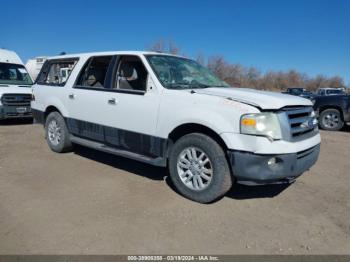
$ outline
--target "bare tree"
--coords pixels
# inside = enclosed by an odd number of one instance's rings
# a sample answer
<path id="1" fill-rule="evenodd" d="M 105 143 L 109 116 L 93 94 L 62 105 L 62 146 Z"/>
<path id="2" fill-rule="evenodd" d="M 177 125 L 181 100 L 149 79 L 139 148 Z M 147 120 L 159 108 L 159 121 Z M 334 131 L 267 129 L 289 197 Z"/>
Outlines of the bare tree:
<path id="1" fill-rule="evenodd" d="M 159 39 L 159 40 L 153 43 L 148 49 L 151 51 L 157 52 L 164 53 L 166 52 L 165 47 L 164 41 L 163 39 Z"/>
<path id="2" fill-rule="evenodd" d="M 163 53 L 168 53 L 172 54 L 177 55 L 179 54 L 181 50 L 174 42 L 170 40 L 166 43 L 165 42 L 163 39 L 159 39 L 159 40 L 153 43 L 148 49 L 151 51 Z"/>
<path id="3" fill-rule="evenodd" d="M 202 53 L 198 53 L 197 58 L 196 56 L 196 61 L 203 66 L 206 66 L 205 57 Z"/>
<path id="4" fill-rule="evenodd" d="M 337 76 L 335 76 L 330 78 L 326 81 L 328 82 L 328 86 L 332 88 L 338 88 L 343 87 L 345 86 L 344 81 L 341 77 Z"/>
<path id="5" fill-rule="evenodd" d="M 225 81 L 232 86 L 241 87 L 246 87 L 266 90 L 283 91 L 291 87 L 301 87 L 313 91 L 322 87 L 344 87 L 344 80 L 339 76 L 327 77 L 323 75 L 318 75 L 315 77 L 310 77 L 306 74 L 293 69 L 285 72 L 281 71 L 269 71 L 263 74 L 255 67 L 245 67 L 240 64 L 233 64 L 226 61 L 225 57 L 218 55 L 209 57 L 207 62 L 203 53 L 198 53 L 196 60 L 199 64 L 206 66 L 221 79 Z M 169 41 L 166 43 L 162 38 L 153 44 L 149 49 L 153 51 L 175 54 L 180 54 L 181 50 L 173 41 Z M 187 56 L 184 53 L 183 56 Z"/>
<path id="6" fill-rule="evenodd" d="M 172 41 L 170 40 L 168 44 L 168 53 L 172 54 L 177 55 L 179 54 L 181 49 Z"/>
<path id="7" fill-rule="evenodd" d="M 228 77 L 227 71 L 228 67 L 228 63 L 225 60 L 223 56 L 213 56 L 208 59 L 208 65 L 207 65 L 210 70 L 220 78 L 224 80 Z"/>

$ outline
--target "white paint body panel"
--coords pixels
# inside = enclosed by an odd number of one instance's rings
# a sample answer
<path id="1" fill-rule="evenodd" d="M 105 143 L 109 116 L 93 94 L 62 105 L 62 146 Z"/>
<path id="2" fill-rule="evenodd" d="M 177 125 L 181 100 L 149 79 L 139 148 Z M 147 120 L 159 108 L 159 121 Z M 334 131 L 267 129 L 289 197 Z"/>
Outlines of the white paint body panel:
<path id="1" fill-rule="evenodd" d="M 320 144 L 321 139 L 319 134 L 307 139 L 297 142 L 291 142 L 282 140 L 270 141 L 265 137 L 233 133 L 222 133 L 221 136 L 229 148 L 236 150 L 243 151 L 251 152 L 257 154 L 286 154 L 300 152 Z"/>
<path id="2" fill-rule="evenodd" d="M 7 85 L 5 86 L 0 86 L 0 97 L 4 94 L 32 94 L 32 90 L 31 87 L 20 87 L 16 85 Z"/>
<path id="3" fill-rule="evenodd" d="M 303 106 L 312 106 L 312 102 L 307 99 L 295 96 L 274 92 L 266 91 L 262 91 L 253 89 L 243 88 L 209 88 L 207 89 L 200 90 L 197 92 L 204 94 L 223 97 L 254 104 L 262 109 L 278 109 L 287 106 L 294 106 L 298 105 Z"/>
<path id="4" fill-rule="evenodd" d="M 10 50 L 0 49 L 0 63 L 10 63 L 23 65 L 23 63 L 19 56 L 13 51 Z"/>
<path id="5" fill-rule="evenodd" d="M 309 106 L 313 104 L 308 100 L 293 96 L 242 88 L 211 88 L 200 90 L 195 88 L 194 93 L 187 90 L 172 90 L 164 88 L 158 80 L 144 56 L 146 54 L 155 54 L 149 52 L 129 51 L 127 52 L 108 52 L 59 56 L 54 58 L 65 58 L 78 57 L 79 61 L 76 65 L 64 87 L 55 87 L 35 85 L 34 92 L 36 99 L 32 104 L 33 109 L 44 111 L 50 106 L 56 106 L 64 116 L 149 135 L 160 137 L 166 139 L 173 130 L 180 125 L 193 123 L 202 125 L 211 129 L 221 136 L 229 149 L 245 151 L 263 154 L 275 154 L 294 153 L 314 146 L 320 143 L 320 138 L 319 134 L 299 142 L 276 141 L 270 142 L 267 138 L 239 134 L 240 119 L 243 114 L 260 112 L 258 108 L 265 110 L 269 109 L 273 110 L 288 106 Z M 146 94 L 140 95 L 79 89 L 73 88 L 74 82 L 87 59 L 93 56 L 101 56 L 104 55 L 136 55 L 140 57 L 149 73 L 149 82 Z M 115 98 L 117 104 L 113 105 L 108 104 L 108 99 Z M 69 94 L 73 94 L 76 98 L 68 99 Z"/>

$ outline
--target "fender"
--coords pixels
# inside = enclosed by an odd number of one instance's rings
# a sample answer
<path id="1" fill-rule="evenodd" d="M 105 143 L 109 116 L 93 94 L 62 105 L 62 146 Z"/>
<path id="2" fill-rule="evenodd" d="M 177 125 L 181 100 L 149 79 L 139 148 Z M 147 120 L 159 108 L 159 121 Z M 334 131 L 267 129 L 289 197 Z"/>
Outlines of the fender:
<path id="1" fill-rule="evenodd" d="M 48 97 L 45 107 L 45 111 L 43 112 L 46 112 L 49 107 L 52 106 L 58 109 L 60 113 L 61 113 L 63 117 L 69 117 L 69 115 L 68 111 L 64 105 L 61 101 L 61 100 L 55 97 L 50 97 L 49 99 Z"/>

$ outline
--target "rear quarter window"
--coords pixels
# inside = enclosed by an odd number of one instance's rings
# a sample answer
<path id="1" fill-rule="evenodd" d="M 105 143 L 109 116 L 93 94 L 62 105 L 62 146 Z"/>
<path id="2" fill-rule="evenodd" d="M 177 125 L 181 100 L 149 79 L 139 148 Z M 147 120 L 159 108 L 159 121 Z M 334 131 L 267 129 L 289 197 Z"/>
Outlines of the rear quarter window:
<path id="1" fill-rule="evenodd" d="M 43 85 L 58 86 L 64 86 L 69 78 L 69 77 L 75 66 L 78 61 L 78 58 L 71 58 L 67 59 L 63 59 L 47 60 L 43 66 L 37 80 L 37 84 Z"/>

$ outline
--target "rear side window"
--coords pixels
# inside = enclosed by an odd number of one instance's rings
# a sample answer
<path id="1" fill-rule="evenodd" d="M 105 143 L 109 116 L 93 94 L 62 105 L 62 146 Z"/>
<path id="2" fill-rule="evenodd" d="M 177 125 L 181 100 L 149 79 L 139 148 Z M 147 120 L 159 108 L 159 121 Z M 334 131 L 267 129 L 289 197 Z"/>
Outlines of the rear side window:
<path id="1" fill-rule="evenodd" d="M 62 60 L 55 60 L 47 61 L 44 65 L 42 69 L 38 78 L 37 83 L 40 84 L 58 86 L 64 86 L 67 81 L 72 71 L 78 60 L 79 59 L 70 59 Z"/>
<path id="2" fill-rule="evenodd" d="M 76 85 L 80 87 L 95 88 L 105 88 L 106 86 L 106 78 L 108 69 L 112 59 L 112 56 L 102 56 L 100 57 L 96 57 L 90 58 L 90 59 L 86 64 L 81 71 Z"/>

